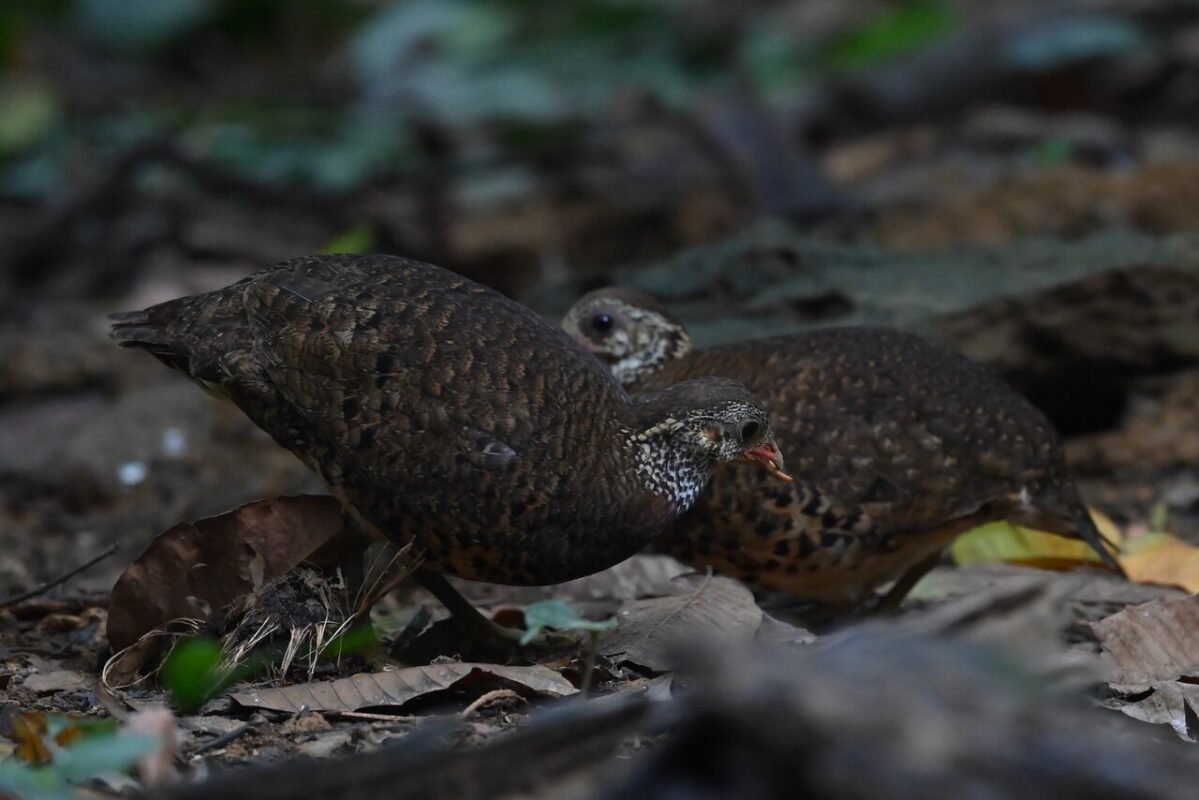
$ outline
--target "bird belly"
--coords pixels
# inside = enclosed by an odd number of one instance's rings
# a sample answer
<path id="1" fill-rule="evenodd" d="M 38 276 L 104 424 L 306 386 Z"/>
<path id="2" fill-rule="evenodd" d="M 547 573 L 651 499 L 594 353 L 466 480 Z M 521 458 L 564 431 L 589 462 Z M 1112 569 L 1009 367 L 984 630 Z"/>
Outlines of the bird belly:
<path id="1" fill-rule="evenodd" d="M 882 539 L 867 529 L 829 528 L 821 517 L 796 512 L 788 515 L 759 514 L 756 524 L 749 524 L 743 516 L 710 514 L 685 518 L 670 535 L 664 551 L 697 568 L 708 568 L 763 589 L 784 592 L 798 599 L 835 607 L 851 608 L 871 598 L 874 588 L 900 577 L 908 570 L 936 555 L 963 531 L 986 520 L 971 518 L 956 520 L 934 528 L 900 532 Z"/>

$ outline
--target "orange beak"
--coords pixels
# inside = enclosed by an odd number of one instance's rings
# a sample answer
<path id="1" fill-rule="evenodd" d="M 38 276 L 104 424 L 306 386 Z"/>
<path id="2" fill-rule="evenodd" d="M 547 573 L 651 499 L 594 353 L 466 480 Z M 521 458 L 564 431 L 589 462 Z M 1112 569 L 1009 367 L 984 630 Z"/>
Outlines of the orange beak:
<path id="1" fill-rule="evenodd" d="M 784 471 L 784 463 L 782 455 L 777 446 L 773 441 L 743 451 L 739 461 L 745 463 L 759 463 L 775 478 L 788 483 L 793 482 L 793 478 Z"/>

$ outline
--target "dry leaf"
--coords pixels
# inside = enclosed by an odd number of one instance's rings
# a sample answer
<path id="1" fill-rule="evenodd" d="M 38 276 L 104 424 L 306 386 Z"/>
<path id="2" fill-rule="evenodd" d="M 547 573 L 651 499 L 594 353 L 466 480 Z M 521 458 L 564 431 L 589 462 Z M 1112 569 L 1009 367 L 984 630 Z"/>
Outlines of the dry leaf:
<path id="1" fill-rule="evenodd" d="M 1185 597 L 1177 599 L 1162 599 L 1128 608 L 1090 625 L 1104 650 L 1111 655 L 1122 672 L 1113 682 L 1123 684 L 1146 684 L 1157 681 L 1170 681 L 1199 670 L 1199 597 Z"/>
<path id="2" fill-rule="evenodd" d="M 752 641 L 762 622 L 763 614 L 749 590 L 736 581 L 721 577 L 683 576 L 675 581 L 685 591 L 672 596 L 626 602 L 619 610 L 617 627 L 599 640 L 599 650 L 602 654 L 655 671 L 665 671 L 671 667 L 678 647 L 698 641 L 716 639 L 731 645 L 745 645 Z"/>
<path id="3" fill-rule="evenodd" d="M 755 641 L 759 644 L 781 646 L 799 646 L 814 643 L 817 639 L 816 635 L 806 629 L 776 618 L 763 612 L 761 622 L 755 634 Z"/>
<path id="4" fill-rule="evenodd" d="M 36 694 L 47 694 L 85 686 L 89 680 L 82 673 L 75 670 L 54 670 L 48 672 L 32 674 L 26 678 L 21 687 Z"/>
<path id="5" fill-rule="evenodd" d="M 25 763 L 37 765 L 49 763 L 52 755 L 45 740 L 48 732 L 48 725 L 45 713 L 28 711 L 15 713 L 12 718 L 10 738 L 16 743 L 16 756 Z"/>
<path id="6" fill-rule="evenodd" d="M 1194 719 L 1199 718 L 1199 686 L 1175 681 L 1154 683 L 1148 695 L 1136 701 L 1119 706 L 1120 711 L 1130 717 L 1148 723 L 1169 725 L 1179 737 L 1189 741 L 1195 741 Z"/>
<path id="7" fill-rule="evenodd" d="M 241 691 L 233 694 L 231 699 L 243 706 L 295 713 L 302 709 L 327 712 L 354 711 L 368 708 L 401 706 L 410 701 L 434 693 L 476 684 L 494 686 L 497 680 L 522 688 L 531 693 L 555 697 L 567 696 L 578 692 L 574 685 L 554 671 L 540 665 L 511 667 L 491 664 L 451 662 L 375 673 L 364 673 L 332 681 L 321 681 L 283 687 Z"/>
<path id="8" fill-rule="evenodd" d="M 110 600 L 107 635 L 114 650 L 119 651 L 135 643 L 143 635 L 169 621 L 182 618 L 205 619 L 237 597 L 262 585 L 263 581 L 282 575 L 304 561 L 340 531 L 340 505 L 328 496 L 298 496 L 254 502 L 223 514 L 177 525 L 158 536 L 147 550 L 129 567 L 114 586 Z"/>
<path id="9" fill-rule="evenodd" d="M 1155 533 L 1129 542 L 1120 556 L 1120 561 L 1130 579 L 1135 581 L 1180 587 L 1192 593 L 1199 593 L 1199 549 L 1170 534 Z"/>

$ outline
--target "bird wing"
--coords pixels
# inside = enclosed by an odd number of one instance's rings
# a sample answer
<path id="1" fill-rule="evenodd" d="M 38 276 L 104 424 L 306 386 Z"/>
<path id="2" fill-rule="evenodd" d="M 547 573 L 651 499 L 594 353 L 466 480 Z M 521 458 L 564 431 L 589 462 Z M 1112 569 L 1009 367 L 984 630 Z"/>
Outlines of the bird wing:
<path id="1" fill-rule="evenodd" d="M 368 448 L 371 456 L 370 470 L 383 478 L 454 480 L 475 469 L 500 470 L 510 467 L 536 441 L 528 407 L 512 397 L 514 387 L 478 356 L 482 327 L 457 324 L 480 287 L 463 279 L 446 283 L 444 271 L 431 278 L 418 269 L 399 275 L 357 268 L 352 262 L 335 263 L 264 273 L 245 287 L 245 306 L 254 334 L 254 357 L 286 400 L 312 429 L 310 447 L 326 478 L 334 483 Z M 491 333 L 502 337 L 516 322 L 500 312 Z"/>

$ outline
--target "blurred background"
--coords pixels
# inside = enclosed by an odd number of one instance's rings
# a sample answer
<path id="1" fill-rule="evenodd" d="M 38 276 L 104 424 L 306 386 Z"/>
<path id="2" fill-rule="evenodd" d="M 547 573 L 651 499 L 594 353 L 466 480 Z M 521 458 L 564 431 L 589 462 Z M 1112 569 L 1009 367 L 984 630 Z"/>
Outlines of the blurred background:
<path id="1" fill-rule="evenodd" d="M 221 286 L 280 259 L 321 251 L 386 251 L 435 262 L 493 286 L 555 319 L 581 292 L 615 282 L 653 291 L 689 322 L 702 343 L 840 324 L 885 323 L 922 331 L 992 365 L 1049 413 L 1064 433 L 1087 500 L 1125 524 L 1151 521 L 1195 541 L 1199 504 L 1199 3 L 1181 1 L 969 2 L 962 0 L 637 0 L 304 0 L 10 0 L 0 5 L 0 594 L 25 589 L 117 541 L 122 553 L 81 581 L 103 589 L 160 529 L 258 497 L 321 488 L 288 453 L 150 359 L 118 350 L 106 340 L 104 314 Z"/>

